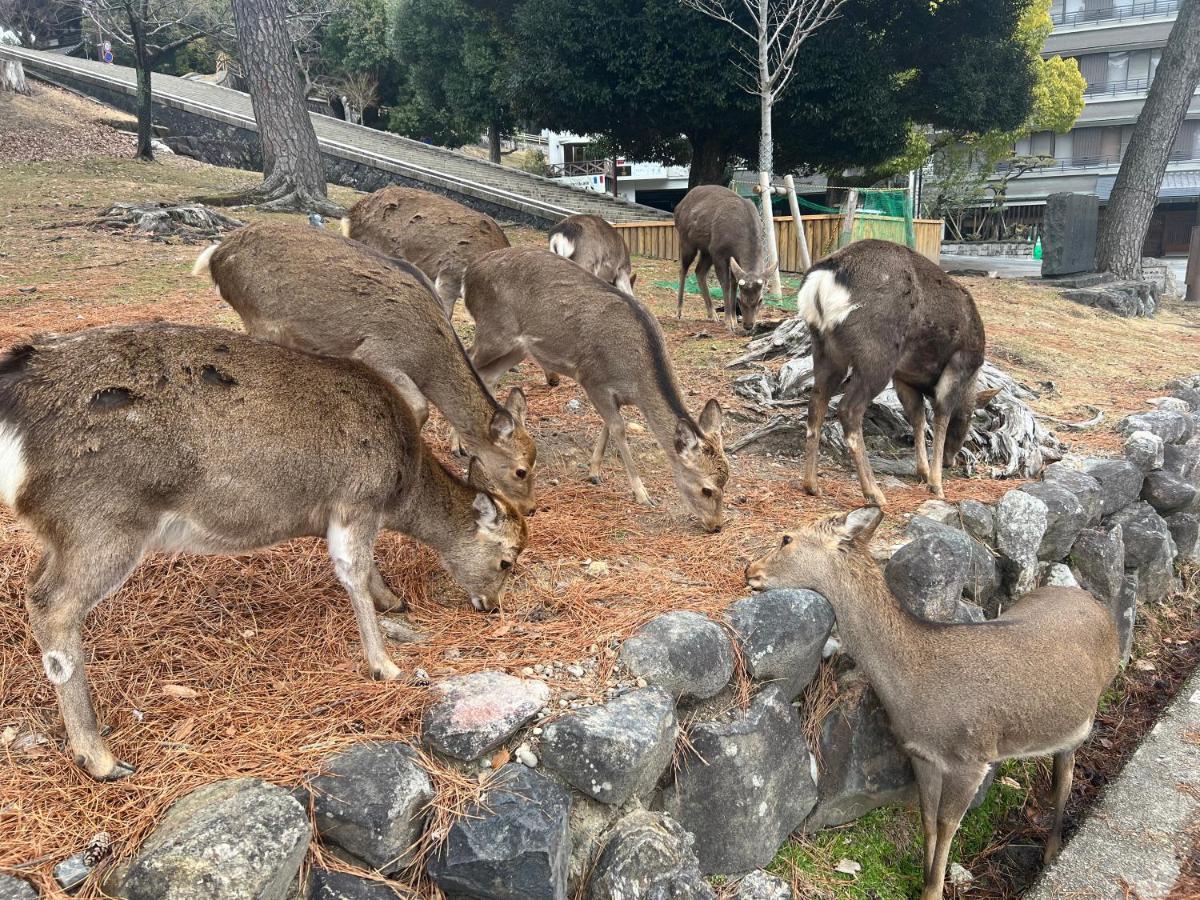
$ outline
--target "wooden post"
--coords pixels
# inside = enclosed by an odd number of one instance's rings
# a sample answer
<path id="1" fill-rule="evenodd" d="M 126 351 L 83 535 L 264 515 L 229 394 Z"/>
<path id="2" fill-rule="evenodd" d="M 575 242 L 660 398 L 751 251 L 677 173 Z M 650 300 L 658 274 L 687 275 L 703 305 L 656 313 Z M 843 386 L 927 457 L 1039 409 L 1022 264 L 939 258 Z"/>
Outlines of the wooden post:
<path id="1" fill-rule="evenodd" d="M 765 265 L 769 266 L 779 261 L 777 240 L 774 223 L 772 204 L 772 192 L 768 174 L 764 172 L 759 172 L 759 193 L 765 236 L 766 254 Z M 773 296 L 782 297 L 782 287 L 777 264 L 770 281 L 770 292 Z"/>
<path id="2" fill-rule="evenodd" d="M 841 233 L 843 240 L 838 243 L 848 243 L 852 236 L 858 198 L 858 191 L 854 189 L 850 189 L 847 194 L 846 205 L 847 212 L 843 219 Z"/>
<path id="3" fill-rule="evenodd" d="M 794 177 L 789 173 L 784 179 L 791 213 L 795 228 L 798 251 L 798 258 L 800 262 L 802 272 L 806 272 L 812 267 L 812 262 L 804 226 L 800 211 L 794 184 Z"/>
<path id="4" fill-rule="evenodd" d="M 1190 244 L 1185 279 L 1186 286 L 1185 293 L 1185 300 L 1189 302 L 1200 302 L 1200 226 L 1193 226 L 1190 233 Z"/>

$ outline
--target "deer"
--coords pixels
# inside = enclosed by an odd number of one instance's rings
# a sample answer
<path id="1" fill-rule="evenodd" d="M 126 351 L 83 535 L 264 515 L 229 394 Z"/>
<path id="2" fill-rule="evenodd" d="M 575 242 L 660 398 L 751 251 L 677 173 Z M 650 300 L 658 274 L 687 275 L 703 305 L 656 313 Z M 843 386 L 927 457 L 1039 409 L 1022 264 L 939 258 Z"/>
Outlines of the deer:
<path id="1" fill-rule="evenodd" d="M 626 293 L 632 294 L 637 275 L 633 273 L 628 249 L 618 230 L 600 216 L 585 214 L 570 215 L 558 222 L 550 232 L 549 249 L 560 256 L 571 259 L 603 281 L 610 283 Z"/>
<path id="2" fill-rule="evenodd" d="M 864 507 L 784 534 L 773 549 L 746 567 L 746 582 L 756 591 L 780 588 L 810 589 L 823 595 L 833 608 L 844 648 L 862 669 L 886 710 L 895 739 L 911 762 L 918 790 L 925 842 L 923 900 L 940 900 L 951 843 L 960 823 L 992 764 L 1011 758 L 1052 756 L 1054 821 L 1043 855 L 1048 863 L 1061 849 L 1064 812 L 1070 791 L 1076 750 L 1090 735 L 1100 697 L 1119 670 L 1117 630 L 1111 613 L 1089 593 L 1077 588 L 1044 587 L 1031 592 L 992 621 L 963 625 L 932 622 L 916 617 L 893 595 L 867 547 L 884 514 L 878 507 Z"/>
<path id="3" fill-rule="evenodd" d="M 721 529 L 723 493 L 730 472 L 721 441 L 722 410 L 715 398 L 708 401 L 696 420 L 684 405 L 658 322 L 633 296 L 585 271 L 571 261 L 541 248 L 513 248 L 486 253 L 469 264 L 464 283 L 465 305 L 477 324 L 471 357 L 485 384 L 490 386 L 529 354 L 546 370 L 562 373 L 580 383 L 603 422 L 589 465 L 589 480 L 600 484 L 602 459 L 610 439 L 616 445 L 637 503 L 652 506 L 627 443 L 621 406 L 634 405 L 643 412 L 650 429 L 668 457 L 677 487 L 686 505 L 709 532 Z"/>
<path id="4" fill-rule="evenodd" d="M 761 304 L 764 286 L 777 268 L 777 264 L 764 265 L 760 239 L 761 225 L 753 204 L 730 189 L 717 185 L 702 185 L 689 191 L 675 208 L 674 222 L 679 242 L 680 278 L 677 299 L 676 318 L 682 318 L 685 284 L 688 272 L 697 255 L 696 275 L 709 319 L 714 319 L 714 309 L 707 282 L 708 271 L 714 266 L 724 299 L 725 324 L 731 333 L 735 333 L 739 311 L 746 331 L 752 333 Z"/>
<path id="5" fill-rule="evenodd" d="M 498 493 L 462 482 L 446 470 L 423 444 L 415 418 L 393 386 L 358 362 L 304 353 L 222 329 L 153 324 L 109 327 L 35 338 L 0 357 L 0 492 L 3 500 L 38 539 L 42 550 L 25 601 L 46 676 L 55 686 L 73 757 L 94 779 L 113 780 L 132 774 L 133 767 L 116 759 L 99 733 L 85 671 L 81 632 L 86 613 L 122 586 L 148 553 L 240 554 L 299 537 L 324 536 L 336 576 L 350 598 L 371 676 L 389 682 L 402 676 L 384 649 L 372 608 L 403 609 L 405 604 L 388 589 L 373 560 L 375 538 L 384 527 L 408 534 L 436 550 L 449 574 L 466 589 L 477 610 L 498 609 L 527 536 L 523 516 Z"/>
<path id="6" fill-rule="evenodd" d="M 454 428 L 456 438 L 467 455 L 475 458 L 500 491 L 527 515 L 535 512 L 534 475 L 537 447 L 525 427 L 527 405 L 524 393 L 516 387 L 501 406 L 477 375 L 456 332 L 443 315 L 425 277 L 409 262 L 387 257 L 359 243 L 319 229 L 283 223 L 256 223 L 238 230 L 202 252 L 193 269 L 194 275 L 210 277 L 224 300 L 238 313 L 250 334 L 297 349 L 359 360 L 392 381 L 423 425 L 431 401 Z"/>
<path id="7" fill-rule="evenodd" d="M 368 195 L 351 207 L 341 221 L 344 236 L 362 242 L 388 256 L 406 259 L 422 271 L 433 282 L 446 318 L 450 319 L 462 289 L 462 276 L 467 264 L 482 253 L 511 246 L 508 239 L 492 218 L 441 195 L 413 188 L 390 186 Z"/>
<path id="8" fill-rule="evenodd" d="M 843 392 L 837 412 L 865 499 L 877 505 L 886 506 L 886 498 L 875 481 L 863 442 L 862 423 L 867 407 L 891 380 L 913 430 L 917 473 L 937 497 L 944 497 L 942 478 L 945 461 L 953 461 L 967 436 L 974 408 L 984 406 L 998 391 L 975 392 L 976 377 L 984 362 L 985 329 L 970 293 L 928 259 L 904 246 L 880 240 L 855 242 L 817 262 L 805 277 L 797 303 L 811 333 L 814 380 L 808 408 L 803 486 L 810 495 L 821 495 L 817 476 L 820 435 L 832 394 Z M 926 452 L 926 397 L 931 399 L 934 413 L 932 468 Z"/>

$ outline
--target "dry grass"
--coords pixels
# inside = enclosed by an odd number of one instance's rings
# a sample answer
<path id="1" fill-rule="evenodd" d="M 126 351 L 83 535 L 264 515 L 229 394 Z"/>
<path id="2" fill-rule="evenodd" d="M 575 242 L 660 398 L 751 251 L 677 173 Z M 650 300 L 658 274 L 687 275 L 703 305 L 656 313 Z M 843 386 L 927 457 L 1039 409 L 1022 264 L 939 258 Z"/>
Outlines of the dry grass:
<path id="1" fill-rule="evenodd" d="M 139 767 L 136 775 L 116 784 L 95 784 L 66 757 L 55 702 L 24 619 L 23 590 L 37 552 L 28 535 L 4 513 L 0 522 L 0 730 L 12 729 L 0 752 L 0 870 L 25 874 L 49 890 L 50 867 L 104 829 L 116 840 L 114 859 L 129 854 L 175 797 L 215 779 L 251 775 L 293 786 L 330 754 L 363 740 L 415 739 L 429 690 L 414 683 L 376 684 L 364 677 L 352 615 L 319 541 L 303 540 L 241 558 L 152 557 L 89 620 L 85 641 L 97 707 L 118 755 Z M 376 553 L 385 578 L 412 603 L 411 621 L 429 635 L 425 643 L 393 647 L 393 655 L 406 674 L 423 667 L 431 677 L 600 656 L 595 681 L 552 684 L 553 688 L 596 697 L 615 663 L 607 648 L 662 611 L 685 608 L 716 616 L 743 592 L 742 567 L 784 528 L 862 502 L 855 480 L 827 462 L 823 470 L 826 497 L 814 501 L 796 488 L 797 463 L 745 454 L 733 460 L 726 529 L 718 535 L 702 534 L 680 508 L 661 452 L 646 432 L 631 436 L 649 490 L 662 504 L 653 511 L 634 506 L 618 463 L 610 457 L 602 486 L 585 484 L 587 456 L 599 422 L 575 384 L 550 389 L 527 363 L 510 380 L 529 391 L 531 428 L 540 446 L 541 509 L 501 616 L 474 614 L 427 550 L 396 534 L 382 537 Z M 204 285 L 186 276 L 197 248 L 71 228 L 35 228 L 76 218 L 119 200 L 167 200 L 245 187 L 258 177 L 170 158 L 153 165 L 86 153 L 67 162 L 4 162 L 0 175 L 0 344 L 37 332 L 160 319 L 237 327 L 237 319 Z M 1169 312 L 1155 322 L 1126 322 L 1081 309 L 1033 288 L 991 282 L 974 284 L 996 351 L 1025 378 L 1055 380 L 1063 396 L 1046 400 L 1043 411 L 1060 416 L 1091 402 L 1113 412 L 1136 409 L 1163 380 L 1195 370 L 1196 340 L 1185 315 Z M 721 364 L 745 346 L 712 322 L 673 319 L 673 292 L 649 286 L 641 294 L 661 317 L 689 407 L 714 394 L 731 409 L 740 409 Z M 434 834 L 471 801 L 478 786 L 460 772 L 435 765 Z M 50 107 L 86 125 L 106 111 L 45 90 L 19 113 L 27 119 Z M 947 480 L 948 496 L 994 500 L 1012 484 L 954 477 Z M 920 485 L 891 481 L 893 524 L 929 497 Z M 636 260 L 642 285 L 674 275 L 674 263 Z M 436 418 L 428 431 L 435 449 L 445 452 L 446 430 Z M 607 577 L 586 577 L 587 560 L 608 561 Z M 542 233 L 514 227 L 514 242 L 541 243 Z M 163 693 L 167 684 L 191 688 L 192 699 Z M 572 398 L 585 402 L 584 416 L 566 411 Z M 730 421 L 726 441 L 750 426 Z M 48 743 L 28 747 L 30 735 L 46 735 Z M 748 683 L 742 674 L 737 700 L 745 702 Z M 337 188 L 334 198 L 346 203 L 353 194 Z M 315 844 L 311 861 L 329 860 Z"/>

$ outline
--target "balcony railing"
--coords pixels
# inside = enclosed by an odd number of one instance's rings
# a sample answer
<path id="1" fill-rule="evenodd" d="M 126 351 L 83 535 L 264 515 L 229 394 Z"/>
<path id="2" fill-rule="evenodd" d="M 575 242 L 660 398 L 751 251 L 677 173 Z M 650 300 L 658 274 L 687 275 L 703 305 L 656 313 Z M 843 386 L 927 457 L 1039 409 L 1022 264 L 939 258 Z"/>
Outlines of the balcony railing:
<path id="1" fill-rule="evenodd" d="M 609 175 L 611 165 L 609 160 L 585 160 L 561 164 L 551 164 L 548 168 L 548 177 L 569 177 L 599 175 Z"/>
<path id="2" fill-rule="evenodd" d="M 1143 2 L 1105 4 L 1069 12 L 1064 10 L 1052 11 L 1051 15 L 1054 25 L 1071 26 L 1094 23 L 1102 21 L 1115 21 L 1150 18 L 1176 12 L 1180 5 L 1179 0 L 1143 0 Z"/>
<path id="3" fill-rule="evenodd" d="M 1040 166 L 1033 171 L 1044 172 L 1058 170 L 1104 168 L 1120 166 L 1121 154 L 1108 154 L 1110 155 L 1070 157 Z M 1192 161 L 1200 159 L 1200 149 L 1187 149 L 1173 150 L 1169 157 L 1170 162 Z M 1002 163 L 997 166 L 997 172 L 1007 171 L 1011 166 L 1006 163 Z"/>
<path id="4" fill-rule="evenodd" d="M 1131 92 L 1147 92 L 1153 79 L 1147 78 L 1131 78 L 1119 81 L 1100 82 L 1093 84 L 1088 84 L 1084 91 L 1085 95 L 1093 97 Z"/>

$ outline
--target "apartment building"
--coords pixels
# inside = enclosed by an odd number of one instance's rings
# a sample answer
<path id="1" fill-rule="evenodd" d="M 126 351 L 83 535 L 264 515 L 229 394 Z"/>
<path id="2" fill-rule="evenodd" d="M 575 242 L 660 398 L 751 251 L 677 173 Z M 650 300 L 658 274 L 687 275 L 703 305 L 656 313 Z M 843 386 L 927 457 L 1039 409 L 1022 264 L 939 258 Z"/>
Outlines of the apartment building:
<path id="1" fill-rule="evenodd" d="M 1177 12 L 1180 0 L 1054 0 L 1052 11 L 1054 29 L 1045 46 L 1045 54 L 1076 58 L 1087 83 L 1084 109 L 1074 128 L 1066 134 L 1036 133 L 1018 144 L 1017 153 L 1053 156 L 1055 163 L 1012 180 L 1007 193 L 1014 220 L 1033 222 L 1040 220 L 1040 208 L 1049 194 L 1062 191 L 1095 193 L 1104 204 L 1110 195 L 1121 160 L 1144 102 Z M 1176 141 L 1146 244 L 1147 256 L 1186 253 L 1191 227 L 1200 221 L 1200 95 L 1194 100 Z"/>

